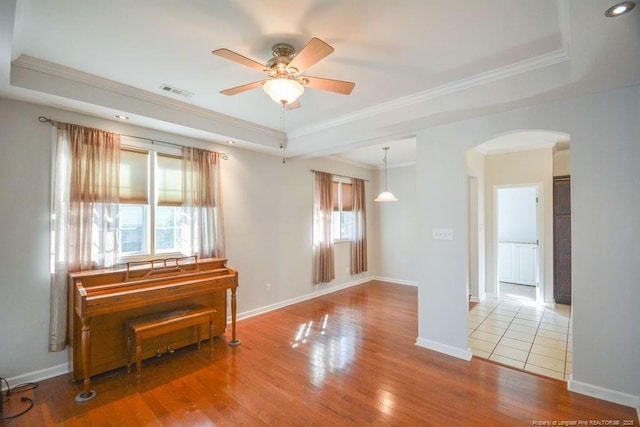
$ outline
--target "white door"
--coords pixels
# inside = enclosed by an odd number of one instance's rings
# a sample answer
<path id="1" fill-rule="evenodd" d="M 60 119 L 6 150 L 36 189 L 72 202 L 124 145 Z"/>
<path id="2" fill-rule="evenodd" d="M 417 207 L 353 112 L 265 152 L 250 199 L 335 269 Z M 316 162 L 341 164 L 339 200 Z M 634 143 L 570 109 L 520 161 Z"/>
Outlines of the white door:
<path id="1" fill-rule="evenodd" d="M 539 231 L 542 227 L 541 222 L 539 200 L 539 185 L 520 185 L 516 186 L 496 186 L 497 252 L 498 280 L 501 281 L 532 286 L 537 286 L 536 299 L 540 301 L 539 279 L 540 275 L 539 254 Z"/>
<path id="2" fill-rule="evenodd" d="M 517 275 L 515 283 L 532 286 L 536 285 L 536 258 L 537 245 L 533 244 L 517 244 L 515 252 L 517 260 Z"/>

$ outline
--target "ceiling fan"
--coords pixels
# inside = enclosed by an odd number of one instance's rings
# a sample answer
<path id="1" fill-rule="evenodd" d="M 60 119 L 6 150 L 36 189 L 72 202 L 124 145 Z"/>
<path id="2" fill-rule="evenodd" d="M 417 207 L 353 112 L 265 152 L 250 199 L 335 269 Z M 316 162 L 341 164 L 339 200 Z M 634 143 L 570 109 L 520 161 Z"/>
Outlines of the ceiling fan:
<path id="1" fill-rule="evenodd" d="M 334 48 L 318 38 L 313 38 L 301 51 L 296 54 L 295 49 L 290 44 L 282 43 L 275 44 L 272 48 L 273 57 L 269 59 L 265 65 L 225 48 L 214 50 L 213 54 L 265 73 L 270 78 L 223 90 L 219 93 L 231 96 L 262 86 L 266 93 L 276 102 L 290 109 L 301 107 L 299 99 L 306 87 L 328 91 L 346 95 L 350 94 L 355 86 L 355 83 L 318 77 L 304 76 L 300 74 L 333 52 Z"/>

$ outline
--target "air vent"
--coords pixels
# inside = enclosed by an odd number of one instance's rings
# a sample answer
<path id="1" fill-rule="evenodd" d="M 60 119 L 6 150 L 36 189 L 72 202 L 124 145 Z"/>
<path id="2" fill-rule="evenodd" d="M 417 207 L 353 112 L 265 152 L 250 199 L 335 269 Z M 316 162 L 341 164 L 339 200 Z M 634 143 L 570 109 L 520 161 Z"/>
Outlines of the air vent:
<path id="1" fill-rule="evenodd" d="M 194 93 L 175 87 L 166 84 L 162 84 L 159 88 L 163 91 L 168 92 L 185 97 L 190 97 L 194 96 Z"/>

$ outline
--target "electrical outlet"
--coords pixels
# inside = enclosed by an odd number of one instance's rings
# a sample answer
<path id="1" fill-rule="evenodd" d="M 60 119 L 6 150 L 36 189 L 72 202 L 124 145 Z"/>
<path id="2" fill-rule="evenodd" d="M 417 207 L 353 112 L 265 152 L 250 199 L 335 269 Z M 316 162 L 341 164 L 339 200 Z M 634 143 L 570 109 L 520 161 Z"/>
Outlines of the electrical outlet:
<path id="1" fill-rule="evenodd" d="M 267 283 L 265 286 L 265 291 L 269 293 L 270 291 L 271 293 L 271 284 Z"/>

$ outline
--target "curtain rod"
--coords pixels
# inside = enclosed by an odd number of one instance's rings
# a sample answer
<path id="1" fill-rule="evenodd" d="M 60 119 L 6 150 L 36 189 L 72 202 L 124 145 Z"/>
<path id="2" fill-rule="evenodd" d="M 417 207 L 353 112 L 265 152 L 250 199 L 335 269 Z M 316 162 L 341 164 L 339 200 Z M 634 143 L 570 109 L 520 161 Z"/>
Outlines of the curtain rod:
<path id="1" fill-rule="evenodd" d="M 328 173 L 332 175 L 333 176 L 342 177 L 340 178 L 356 179 L 360 179 L 367 182 L 371 181 L 367 179 L 366 179 L 348 176 L 337 174 L 326 172 L 325 172 L 312 169 L 310 171 L 313 173 L 317 172 Z"/>
<path id="2" fill-rule="evenodd" d="M 172 146 L 177 147 L 183 147 L 182 145 L 174 143 L 143 137 L 133 135 L 121 134 L 121 136 L 149 141 L 152 144 L 160 144 Z M 37 119 L 42 123 L 49 123 L 53 126 L 57 126 L 58 122 L 40 115 Z M 224 152 L 220 152 L 209 150 L 217 154 L 224 160 L 228 160 L 229 154 Z"/>

